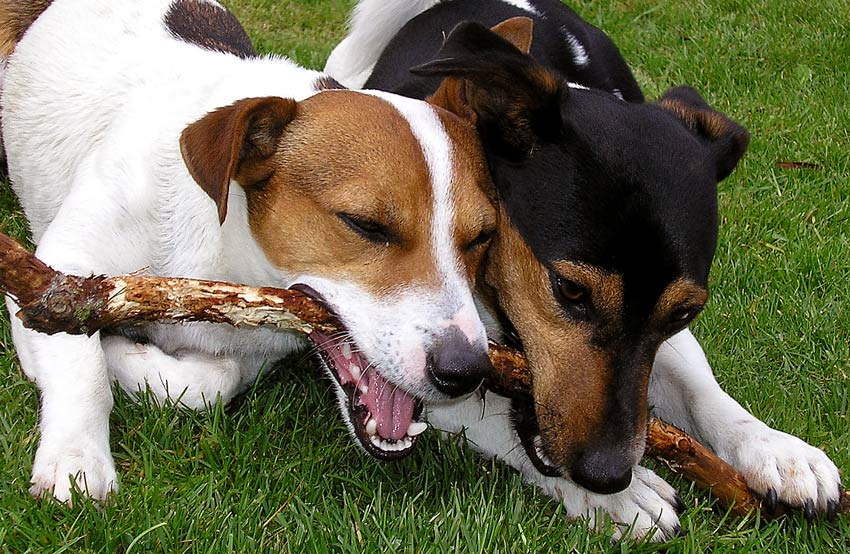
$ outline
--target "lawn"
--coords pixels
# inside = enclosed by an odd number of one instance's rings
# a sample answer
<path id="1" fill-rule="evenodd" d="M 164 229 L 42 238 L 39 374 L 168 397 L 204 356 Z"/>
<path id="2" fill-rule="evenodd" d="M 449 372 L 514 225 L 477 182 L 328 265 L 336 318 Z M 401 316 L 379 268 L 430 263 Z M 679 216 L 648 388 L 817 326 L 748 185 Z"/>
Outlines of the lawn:
<path id="1" fill-rule="evenodd" d="M 47 552 L 394 552 L 655 552 L 659 547 L 626 541 L 612 546 L 607 537 L 588 533 L 582 524 L 568 521 L 557 504 L 523 483 L 515 473 L 428 434 L 411 457 L 397 464 L 381 464 L 362 456 L 346 435 L 328 386 L 308 360 L 292 358 L 233 405 L 198 414 L 117 398 L 110 436 L 122 487 L 113 504 L 100 509 L 81 501 L 72 508 L 33 500 L 26 491 L 37 440 L 38 393 L 18 369 L 6 322 L 0 326 L 0 553 Z M 753 134 L 751 149 L 736 172 L 720 185 L 721 237 L 711 280 L 711 301 L 694 327 L 724 388 L 761 419 L 825 449 L 849 479 L 850 475 L 850 175 L 850 34 L 847 29 L 850 1 L 696 0 L 688 3 L 659 0 L 576 0 L 570 4 L 585 18 L 607 31 L 621 48 L 649 99 L 678 84 L 692 84 L 714 105 L 747 126 Z M 688 534 L 672 543 L 667 552 L 850 552 L 850 517 L 832 525 L 793 517 L 770 523 L 718 515 L 705 495 L 662 471 L 678 487 L 687 505 L 681 521 Z M 307 66 L 320 68 L 334 44 L 343 37 L 350 0 L 231 0 L 225 2 L 245 24 L 260 51 L 287 54 Z M 25 223 L 7 183 L 0 186 L 0 214 L 4 231 L 25 239 Z"/>

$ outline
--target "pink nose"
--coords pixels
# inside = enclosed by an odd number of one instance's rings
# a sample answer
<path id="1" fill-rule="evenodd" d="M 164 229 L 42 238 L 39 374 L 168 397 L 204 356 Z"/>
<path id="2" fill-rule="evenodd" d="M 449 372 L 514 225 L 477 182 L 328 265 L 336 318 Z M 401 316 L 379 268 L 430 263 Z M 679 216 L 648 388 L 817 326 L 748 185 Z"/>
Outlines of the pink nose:
<path id="1" fill-rule="evenodd" d="M 473 307 L 466 306 L 455 313 L 451 319 L 445 320 L 441 323 L 441 327 L 446 328 L 457 327 L 467 339 L 470 344 L 475 344 L 482 338 L 483 330 L 477 313 Z"/>

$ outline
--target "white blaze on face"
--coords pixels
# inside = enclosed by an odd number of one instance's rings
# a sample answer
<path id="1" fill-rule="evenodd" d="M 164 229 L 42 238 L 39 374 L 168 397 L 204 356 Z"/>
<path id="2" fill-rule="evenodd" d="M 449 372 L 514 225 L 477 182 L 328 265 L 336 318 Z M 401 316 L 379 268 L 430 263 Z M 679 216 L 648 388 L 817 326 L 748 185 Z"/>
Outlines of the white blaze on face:
<path id="1" fill-rule="evenodd" d="M 412 131 L 422 148 L 431 177 L 434 201 L 431 234 L 432 249 L 441 277 L 442 288 L 440 292 L 450 310 L 438 324 L 443 328 L 456 324 L 473 345 L 486 345 L 485 331 L 476 311 L 472 295 L 455 241 L 455 212 L 452 198 L 454 173 L 452 144 L 434 108 L 422 102 L 397 96 L 368 91 L 392 103 L 408 121 Z"/>
<path id="2" fill-rule="evenodd" d="M 316 276 L 299 276 L 292 281 L 307 284 L 320 293 L 341 318 L 351 337 L 369 361 L 385 378 L 415 395 L 425 398 L 444 398 L 429 381 L 426 370 L 428 353 L 434 344 L 456 326 L 469 341 L 468 347 L 486 351 L 486 333 L 476 311 L 466 271 L 456 244 L 455 231 L 453 145 L 434 108 L 423 102 L 376 91 L 362 91 L 387 101 L 405 118 L 421 149 L 429 171 L 433 201 L 429 240 L 435 265 L 421 270 L 437 275 L 437 286 L 410 285 L 401 281 L 396 289 L 378 298 L 357 283 L 336 281 Z"/>

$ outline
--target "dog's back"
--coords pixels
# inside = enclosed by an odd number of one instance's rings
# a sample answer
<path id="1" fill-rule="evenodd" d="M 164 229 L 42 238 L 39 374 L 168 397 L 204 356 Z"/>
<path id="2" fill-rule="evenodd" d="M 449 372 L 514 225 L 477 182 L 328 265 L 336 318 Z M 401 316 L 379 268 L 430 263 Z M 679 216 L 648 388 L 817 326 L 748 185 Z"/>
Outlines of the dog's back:
<path id="1" fill-rule="evenodd" d="M 141 159 L 152 144 L 165 139 L 162 132 L 178 135 L 183 126 L 217 107 L 231 103 L 234 99 L 288 90 L 296 100 L 314 93 L 304 75 L 313 73 L 281 59 L 245 59 L 237 53 L 192 41 L 186 33 L 180 34 L 171 15 L 186 2 L 167 0 L 140 2 L 105 0 L 67 1 L 40 2 L 42 13 L 20 1 L 5 6 L 4 19 L 13 23 L 3 38 L 12 43 L 13 53 L 5 72 L 2 104 L 4 115 L 3 132 L 12 183 L 30 222 L 36 243 L 67 197 L 74 175 L 99 162 L 91 153 L 104 144 L 132 153 L 135 147 Z M 131 194 L 134 183 L 129 179 L 116 186 L 113 194 Z M 274 64 L 263 79 L 250 78 L 268 64 Z M 130 168 L 115 168 L 113 174 L 139 175 Z M 213 8 L 218 4 L 202 2 Z"/>
<path id="2" fill-rule="evenodd" d="M 513 17 L 528 17 L 534 21 L 531 54 L 544 65 L 582 86 L 610 92 L 628 101 L 641 102 L 644 97 L 630 70 L 612 41 L 599 29 L 585 21 L 559 0 L 470 0 L 462 2 L 449 2 L 442 0 L 360 0 L 351 19 L 350 34 L 332 51 L 325 70 L 346 86 L 357 88 L 381 88 L 384 83 L 401 83 L 393 92 L 414 97 L 424 97 L 434 92 L 440 82 L 439 78 L 426 79 L 411 76 L 408 69 L 431 60 L 455 24 L 460 21 L 476 21 L 490 27 Z M 414 46 L 406 42 L 399 35 L 416 36 L 420 38 Z M 394 52 L 391 61 L 381 55 L 385 50 Z M 442 35 L 433 35 L 435 24 L 441 28 Z M 420 17 L 427 10 L 427 17 Z M 589 63 L 591 56 L 596 63 Z"/>

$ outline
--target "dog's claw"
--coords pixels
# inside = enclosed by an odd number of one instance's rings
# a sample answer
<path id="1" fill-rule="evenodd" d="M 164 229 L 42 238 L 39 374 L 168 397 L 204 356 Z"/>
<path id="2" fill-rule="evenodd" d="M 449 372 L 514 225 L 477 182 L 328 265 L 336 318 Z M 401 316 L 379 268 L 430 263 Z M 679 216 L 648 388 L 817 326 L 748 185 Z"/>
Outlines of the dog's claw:
<path id="1" fill-rule="evenodd" d="M 826 516 L 828 521 L 832 522 L 836 519 L 840 505 L 839 501 L 834 501 L 830 500 L 827 504 L 827 509 Z"/>
<path id="2" fill-rule="evenodd" d="M 813 500 L 809 499 L 805 503 L 803 508 L 804 516 L 810 523 L 814 520 L 815 514 L 814 504 Z"/>
<path id="3" fill-rule="evenodd" d="M 673 506 L 677 513 L 680 513 L 684 511 L 685 507 L 684 501 L 682 499 L 678 493 L 674 495 L 674 499 Z"/>
<path id="4" fill-rule="evenodd" d="M 679 538 L 687 536 L 687 531 L 684 530 L 681 525 L 678 524 L 672 529 L 673 533 L 673 537 L 677 537 Z"/>
<path id="5" fill-rule="evenodd" d="M 768 514 L 773 515 L 776 510 L 778 496 L 775 489 L 770 489 L 767 493 L 764 499 L 764 506 Z"/>

